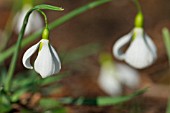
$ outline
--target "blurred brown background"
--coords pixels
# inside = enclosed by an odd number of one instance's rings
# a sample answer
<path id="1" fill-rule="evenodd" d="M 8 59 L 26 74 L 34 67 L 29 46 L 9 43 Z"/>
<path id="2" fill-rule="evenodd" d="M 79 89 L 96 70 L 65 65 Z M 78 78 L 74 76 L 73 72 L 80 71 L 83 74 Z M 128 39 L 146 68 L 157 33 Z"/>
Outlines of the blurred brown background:
<path id="1" fill-rule="evenodd" d="M 67 51 L 85 44 L 96 42 L 101 44 L 103 49 L 104 50 L 112 53 L 112 47 L 115 41 L 122 36 L 130 31 L 133 27 L 133 23 L 136 12 L 136 8 L 131 0 L 114 0 L 111 2 L 103 5 L 88 11 L 76 17 L 68 22 L 51 31 L 51 44 L 57 48 L 58 53 L 64 50 L 67 56 Z M 146 97 L 142 97 L 142 99 L 138 99 L 135 101 L 141 101 L 142 108 L 146 109 L 147 113 L 164 113 L 166 106 L 167 99 L 170 94 L 170 72 L 168 68 L 168 61 L 165 48 L 163 44 L 162 33 L 162 28 L 167 26 L 170 30 L 170 0 L 140 0 L 145 20 L 145 31 L 148 33 L 155 43 L 158 49 L 158 59 L 154 65 L 148 68 L 143 70 L 139 70 L 141 74 L 142 80 L 141 87 L 150 86 L 150 91 L 146 93 Z M 107 95 L 101 91 L 97 85 L 96 80 L 99 71 L 98 54 L 97 54 L 81 61 L 78 61 L 65 68 L 70 68 L 73 64 L 81 68 L 81 71 L 76 69 L 76 67 L 72 73 L 72 76 L 67 78 L 60 83 L 64 85 L 63 92 L 60 94 L 66 96 L 71 95 L 75 97 L 81 96 L 85 96 L 92 97 L 99 95 Z M 49 11 L 45 11 L 47 15 L 50 22 L 51 22 L 63 15 L 66 14 L 74 9 L 93 1 L 94 0 L 45 0 L 45 3 L 63 7 L 65 10 L 62 12 Z M 72 106 L 70 109 L 70 113 L 113 113 L 114 107 L 98 108 L 94 107 L 76 107 Z M 3 30 L 9 15 L 11 7 L 11 3 L 15 2 L 11 0 L 0 0 L 0 29 Z M 13 32 L 13 39 L 7 44 L 10 45 L 15 42 L 17 35 Z M 17 69 L 18 71 L 23 70 L 23 67 L 20 60 L 19 64 Z M 125 110 L 123 111 L 115 111 L 115 113 L 130 113 Z M 10 62 L 7 61 L 7 67 Z M 25 50 L 30 46 L 28 46 L 23 50 Z M 104 111 L 108 108 L 108 112 Z M 23 51 L 21 55 L 22 57 Z"/>

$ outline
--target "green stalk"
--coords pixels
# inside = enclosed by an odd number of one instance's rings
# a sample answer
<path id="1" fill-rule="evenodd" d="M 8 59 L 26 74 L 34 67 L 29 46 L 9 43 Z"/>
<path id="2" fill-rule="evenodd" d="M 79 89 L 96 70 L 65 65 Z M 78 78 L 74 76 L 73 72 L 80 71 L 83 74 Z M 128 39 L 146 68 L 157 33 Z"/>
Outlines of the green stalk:
<path id="1" fill-rule="evenodd" d="M 43 11 L 39 10 L 36 10 L 43 15 L 45 23 L 45 28 L 48 28 L 48 21 L 46 15 Z"/>
<path id="2" fill-rule="evenodd" d="M 49 25 L 49 30 L 55 29 L 54 28 L 59 26 L 63 24 L 76 16 L 77 16 L 82 13 L 88 10 L 96 7 L 108 2 L 110 2 L 113 0 L 100 0 L 93 2 L 81 7 L 74 10 L 64 16 L 63 16 L 50 24 Z M 21 44 L 21 48 L 25 47 L 27 45 L 31 42 L 33 41 L 41 35 L 42 29 L 39 30 L 30 36 L 26 37 L 28 38 L 23 39 L 22 43 Z M 8 49 L 5 51 L 1 53 L 0 54 L 0 63 L 1 63 L 9 57 L 11 56 L 15 49 L 15 45 L 12 46 Z"/>
<path id="3" fill-rule="evenodd" d="M 27 12 L 23 22 L 23 24 L 20 32 L 18 38 L 15 49 L 14 55 L 13 55 L 11 63 L 8 71 L 7 76 L 5 83 L 5 91 L 8 93 L 10 93 L 11 81 L 13 75 L 16 67 L 17 60 L 19 53 L 19 52 L 21 48 L 21 44 L 25 31 L 28 21 L 30 14 L 35 10 L 39 11 L 44 17 L 45 21 L 46 27 L 48 26 L 47 23 L 47 18 L 44 12 L 43 12 L 39 9 L 44 9 L 59 10 L 59 11 L 63 10 L 62 8 L 58 8 L 57 6 L 57 8 L 52 6 L 46 5 L 38 5 L 31 9 Z"/>
<path id="4" fill-rule="evenodd" d="M 15 52 L 12 58 L 12 59 L 9 69 L 7 76 L 7 78 L 5 84 L 5 89 L 8 93 L 11 85 L 11 81 L 14 71 L 16 67 L 16 64 L 18 56 L 20 49 L 21 44 L 23 36 L 24 36 L 26 26 L 28 22 L 28 21 L 30 14 L 36 9 L 31 9 L 26 15 L 24 19 L 23 25 L 21 29 L 20 34 L 19 34 L 17 43 L 15 48 Z"/>
<path id="5" fill-rule="evenodd" d="M 126 102 L 134 98 L 143 94 L 147 91 L 148 88 L 144 88 L 144 89 L 139 90 L 131 94 L 125 96 L 109 97 L 105 97 L 89 98 L 82 97 L 78 98 L 72 98 L 68 97 L 59 99 L 58 101 L 63 104 L 79 105 L 86 105 L 101 106 L 109 106 L 118 104 Z"/>
<path id="6" fill-rule="evenodd" d="M 138 11 L 138 12 L 142 12 L 140 4 L 138 0 L 133 0 L 134 3 Z"/>

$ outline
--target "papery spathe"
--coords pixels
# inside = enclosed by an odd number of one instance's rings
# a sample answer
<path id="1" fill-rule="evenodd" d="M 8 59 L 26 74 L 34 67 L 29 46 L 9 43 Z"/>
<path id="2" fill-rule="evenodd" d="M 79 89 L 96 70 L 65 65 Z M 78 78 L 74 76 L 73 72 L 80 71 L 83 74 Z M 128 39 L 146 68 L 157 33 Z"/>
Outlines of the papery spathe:
<path id="1" fill-rule="evenodd" d="M 42 39 L 42 40 L 38 42 L 38 43 L 34 45 L 25 52 L 22 60 L 24 66 L 29 69 L 33 69 L 32 65 L 30 64 L 30 60 L 31 56 L 35 53 L 38 48 L 39 48 L 41 42 L 42 47 L 40 49 L 38 53 L 38 55 L 34 63 L 34 68 L 37 73 L 39 73 L 42 77 L 43 78 L 47 77 L 48 76 L 55 74 L 59 72 L 61 68 L 61 63 L 57 53 L 53 47 L 52 47 L 50 43 L 49 45 L 49 40 L 45 39 Z"/>
<path id="2" fill-rule="evenodd" d="M 156 47 L 150 37 L 145 33 L 144 32 L 142 28 L 134 28 L 134 30 L 126 35 L 120 38 L 115 44 L 113 48 L 113 52 L 115 57 L 120 60 L 124 60 L 130 65 L 138 69 L 142 69 L 147 67 L 154 63 L 157 57 Z M 130 45 L 125 52 L 124 54 L 122 51 L 122 47 L 129 43 L 130 41 Z M 131 39 L 134 38 L 133 40 Z"/>
<path id="3" fill-rule="evenodd" d="M 32 32 L 37 30 L 43 27 L 43 21 L 39 13 L 35 11 L 30 15 L 29 20 L 27 24 L 26 30 L 25 31 L 25 35 L 27 35 Z M 21 30 L 24 19 L 24 18 L 26 14 L 32 7 L 31 5 L 27 4 L 25 5 L 24 5 L 21 11 L 17 13 L 15 17 L 14 18 L 13 24 L 16 32 L 17 33 L 19 34 L 20 30 Z"/>

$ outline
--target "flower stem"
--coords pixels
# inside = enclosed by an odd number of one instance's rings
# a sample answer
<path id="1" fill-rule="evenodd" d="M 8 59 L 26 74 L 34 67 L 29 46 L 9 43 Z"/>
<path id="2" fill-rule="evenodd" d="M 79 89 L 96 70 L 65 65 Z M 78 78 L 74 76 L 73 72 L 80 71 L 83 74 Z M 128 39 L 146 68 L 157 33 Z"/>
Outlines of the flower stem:
<path id="1" fill-rule="evenodd" d="M 7 76 L 6 82 L 5 85 L 5 89 L 8 93 L 10 90 L 11 84 L 11 80 L 14 73 L 14 69 L 15 71 L 18 56 L 21 46 L 21 44 L 25 31 L 28 21 L 30 14 L 35 10 L 36 10 L 41 13 L 44 17 L 46 26 L 48 28 L 47 18 L 44 12 L 38 9 L 38 10 L 34 8 L 32 9 L 30 9 L 27 13 L 24 19 L 22 27 L 18 37 L 18 40 L 16 46 L 14 55 L 13 55 L 11 63 L 9 69 Z"/>
<path id="2" fill-rule="evenodd" d="M 11 82 L 11 80 L 15 70 L 18 56 L 21 46 L 21 44 L 25 31 L 28 21 L 30 14 L 35 10 L 46 9 L 51 10 L 55 10 L 62 11 L 63 9 L 59 7 L 52 6 L 43 4 L 44 5 L 38 5 L 31 9 L 27 12 L 25 17 L 23 23 L 21 30 L 19 34 L 16 46 L 14 51 L 15 51 L 13 56 L 12 59 L 7 75 L 7 78 L 5 82 L 5 91 L 9 94 L 10 94 Z M 43 15 L 45 19 L 45 23 L 47 24 L 47 18 L 45 14 L 41 11 L 40 11 Z M 48 25 L 45 26 L 48 27 Z"/>
<path id="3" fill-rule="evenodd" d="M 34 10 L 32 9 L 30 10 L 29 10 L 24 19 L 23 24 L 23 25 L 19 34 L 17 43 L 15 49 L 14 55 L 13 55 L 11 63 L 7 74 L 7 78 L 5 84 L 5 88 L 6 92 L 11 93 L 9 92 L 10 90 L 11 84 L 11 80 L 14 73 L 14 69 L 15 71 L 18 56 L 21 45 L 22 39 L 24 35 L 26 26 L 28 22 L 29 16 L 32 12 Z"/>
<path id="4" fill-rule="evenodd" d="M 42 11 L 38 9 L 37 11 L 43 15 L 45 23 L 45 28 L 48 28 L 48 22 L 46 14 Z"/>
<path id="5" fill-rule="evenodd" d="M 50 24 L 49 25 L 49 30 L 51 30 L 61 25 L 75 17 L 85 12 L 86 11 L 96 7 L 112 1 L 113 0 L 98 0 L 93 2 L 92 2 L 88 4 L 74 10 L 67 14 L 56 20 Z M 22 48 L 29 44 L 31 42 L 38 38 L 41 35 L 42 29 L 39 30 L 33 34 L 23 39 L 21 46 Z M 15 46 L 17 45 L 14 45 L 12 46 L 8 49 L 5 51 L 0 53 L 0 63 L 1 63 L 5 60 L 10 56 L 12 55 L 15 50 Z"/>
<path id="6" fill-rule="evenodd" d="M 138 0 L 133 0 L 134 3 L 138 11 L 138 12 L 142 12 L 140 4 Z"/>

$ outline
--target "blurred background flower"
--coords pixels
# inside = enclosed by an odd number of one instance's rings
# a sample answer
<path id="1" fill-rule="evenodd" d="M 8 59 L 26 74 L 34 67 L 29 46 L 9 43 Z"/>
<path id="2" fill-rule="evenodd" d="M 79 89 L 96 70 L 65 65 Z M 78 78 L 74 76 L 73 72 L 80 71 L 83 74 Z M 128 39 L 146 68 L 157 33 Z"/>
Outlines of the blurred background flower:
<path id="1" fill-rule="evenodd" d="M 120 95 L 122 93 L 123 89 L 123 84 L 126 87 L 133 89 L 139 87 L 140 81 L 139 73 L 134 69 L 130 67 L 127 65 L 114 62 L 110 54 L 106 53 L 102 53 L 104 54 L 101 54 L 100 59 L 101 68 L 100 70 L 98 82 L 101 89 L 111 96 Z"/>
<path id="2" fill-rule="evenodd" d="M 37 12 L 33 12 L 29 18 L 29 21 L 26 28 L 25 35 L 27 35 L 32 32 L 34 32 L 42 28 L 43 26 L 43 21 L 39 13 Z M 17 13 L 14 18 L 13 22 L 13 26 L 16 33 L 19 34 L 20 31 L 24 20 L 24 16 L 25 17 L 27 12 L 33 7 L 32 4 L 25 4 L 21 7 L 23 8 L 19 11 Z"/>

